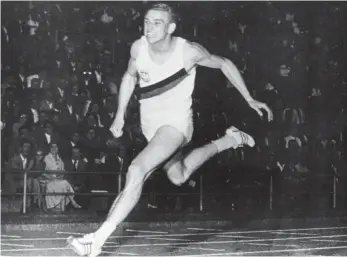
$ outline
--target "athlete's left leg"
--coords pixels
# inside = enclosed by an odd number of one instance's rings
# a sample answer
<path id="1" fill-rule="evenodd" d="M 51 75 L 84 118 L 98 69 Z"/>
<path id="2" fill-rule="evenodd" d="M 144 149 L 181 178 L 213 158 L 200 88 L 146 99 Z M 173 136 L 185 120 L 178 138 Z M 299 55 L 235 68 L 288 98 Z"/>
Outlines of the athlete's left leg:
<path id="1" fill-rule="evenodd" d="M 211 158 L 220 152 L 221 152 L 230 148 L 234 148 L 242 147 L 245 145 L 252 147 L 255 145 L 254 139 L 249 135 L 243 132 L 232 126 L 226 130 L 226 134 L 222 137 L 204 146 L 195 149 L 191 152 L 183 159 L 181 152 L 177 154 L 169 161 L 164 165 L 168 177 L 173 184 L 177 185 L 181 185 L 188 180 L 191 175 L 204 163 Z"/>

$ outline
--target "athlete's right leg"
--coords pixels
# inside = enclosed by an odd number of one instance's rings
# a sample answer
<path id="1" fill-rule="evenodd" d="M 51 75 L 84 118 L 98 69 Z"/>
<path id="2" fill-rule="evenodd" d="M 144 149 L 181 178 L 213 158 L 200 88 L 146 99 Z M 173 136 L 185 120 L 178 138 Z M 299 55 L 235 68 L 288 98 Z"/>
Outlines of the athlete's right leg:
<path id="1" fill-rule="evenodd" d="M 153 171 L 157 167 L 174 154 L 185 142 L 185 135 L 171 126 L 164 126 L 159 129 L 146 147 L 132 162 L 128 169 L 125 188 L 119 195 L 112 206 L 106 220 L 95 233 L 89 234 L 82 238 L 69 238 L 68 242 L 77 253 L 81 255 L 97 256 L 101 251 L 100 249 L 107 239 L 121 222 L 126 218 L 139 200 L 142 190 L 144 182 Z"/>

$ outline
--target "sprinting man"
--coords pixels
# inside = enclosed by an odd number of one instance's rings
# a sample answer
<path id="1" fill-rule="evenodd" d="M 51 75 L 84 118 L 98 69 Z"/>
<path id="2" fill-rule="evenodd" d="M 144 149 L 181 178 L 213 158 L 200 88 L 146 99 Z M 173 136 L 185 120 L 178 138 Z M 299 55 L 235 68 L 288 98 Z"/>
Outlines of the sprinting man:
<path id="1" fill-rule="evenodd" d="M 119 137 L 123 134 L 124 116 L 128 103 L 137 83 L 140 85 L 138 92 L 139 99 L 142 131 L 148 141 L 147 145 L 132 162 L 128 169 L 125 186 L 112 205 L 105 221 L 95 232 L 79 238 L 69 237 L 67 241 L 71 248 L 79 255 L 93 257 L 97 256 L 101 253 L 101 249 L 108 238 L 133 209 L 140 197 L 145 181 L 157 167 L 163 165 L 169 179 L 176 185 L 181 185 L 205 162 L 215 155 L 227 149 L 242 147 L 246 145 L 253 147 L 256 143 L 251 136 L 233 127 L 228 128 L 224 136 L 204 146 L 191 151 L 185 158 L 180 151 L 191 140 L 193 131 L 192 96 L 197 66 L 199 65 L 221 70 L 230 82 L 234 85 L 251 107 L 262 117 L 262 110 L 266 111 L 270 122 L 274 116 L 267 105 L 252 98 L 236 66 L 228 59 L 211 54 L 201 45 L 172 35 L 176 27 L 176 16 L 171 7 L 166 4 L 155 4 L 146 12 L 144 20 L 144 35 L 133 43 L 131 47 L 128 68 L 123 77 L 120 88 L 118 108 L 116 116 L 110 130 L 115 137 Z"/>

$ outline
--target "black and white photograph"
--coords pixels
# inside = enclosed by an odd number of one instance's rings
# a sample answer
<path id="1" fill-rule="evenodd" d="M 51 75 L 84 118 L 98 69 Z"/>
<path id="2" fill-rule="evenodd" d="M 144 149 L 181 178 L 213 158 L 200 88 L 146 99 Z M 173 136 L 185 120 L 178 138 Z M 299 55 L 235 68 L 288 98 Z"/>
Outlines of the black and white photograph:
<path id="1" fill-rule="evenodd" d="M 347 1 L 97 1 L 1 1 L 1 213 L 0 256 L 86 257 L 161 256 L 194 257 L 219 256 L 347 256 Z"/>

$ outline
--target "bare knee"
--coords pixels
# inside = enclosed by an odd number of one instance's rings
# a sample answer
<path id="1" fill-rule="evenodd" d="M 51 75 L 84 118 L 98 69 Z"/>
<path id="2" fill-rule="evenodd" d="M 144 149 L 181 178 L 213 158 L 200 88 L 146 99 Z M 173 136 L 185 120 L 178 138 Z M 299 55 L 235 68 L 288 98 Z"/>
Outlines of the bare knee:
<path id="1" fill-rule="evenodd" d="M 172 166 L 168 171 L 167 169 L 167 175 L 169 179 L 173 184 L 177 186 L 181 186 L 182 184 L 186 182 L 187 178 L 185 178 L 184 173 L 185 175 L 184 170 L 182 167 L 182 165 L 174 165 L 176 166 Z"/>

